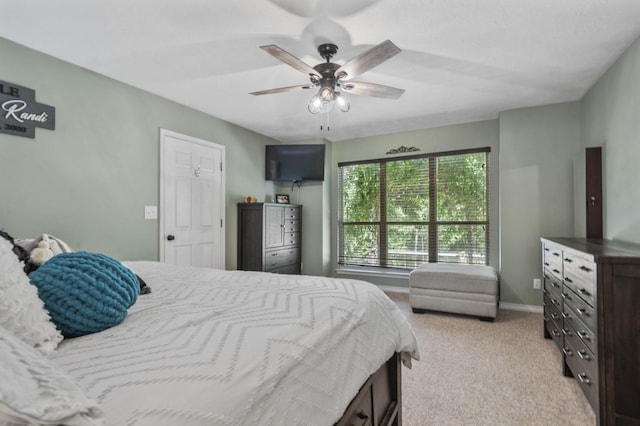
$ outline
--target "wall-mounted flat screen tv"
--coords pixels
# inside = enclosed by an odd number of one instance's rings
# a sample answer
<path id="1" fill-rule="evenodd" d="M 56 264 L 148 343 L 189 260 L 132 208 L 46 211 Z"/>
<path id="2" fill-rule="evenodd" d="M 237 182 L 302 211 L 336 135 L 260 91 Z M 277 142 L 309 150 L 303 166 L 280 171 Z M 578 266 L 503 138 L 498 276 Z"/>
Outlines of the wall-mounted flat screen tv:
<path id="1" fill-rule="evenodd" d="M 273 181 L 324 181 L 325 145 L 321 144 L 304 144 L 302 145 L 267 145 L 265 159 L 265 179 Z"/>

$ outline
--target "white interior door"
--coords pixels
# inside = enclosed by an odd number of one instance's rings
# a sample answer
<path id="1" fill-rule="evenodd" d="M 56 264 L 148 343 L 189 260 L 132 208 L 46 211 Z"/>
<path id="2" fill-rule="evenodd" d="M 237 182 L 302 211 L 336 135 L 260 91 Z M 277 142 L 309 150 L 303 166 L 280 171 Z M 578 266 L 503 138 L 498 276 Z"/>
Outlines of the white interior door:
<path id="1" fill-rule="evenodd" d="M 224 269 L 224 236 L 225 188 L 223 172 L 224 168 L 225 150 L 224 146 L 170 131 L 161 128 L 160 212 L 160 260 L 166 263 Z"/>

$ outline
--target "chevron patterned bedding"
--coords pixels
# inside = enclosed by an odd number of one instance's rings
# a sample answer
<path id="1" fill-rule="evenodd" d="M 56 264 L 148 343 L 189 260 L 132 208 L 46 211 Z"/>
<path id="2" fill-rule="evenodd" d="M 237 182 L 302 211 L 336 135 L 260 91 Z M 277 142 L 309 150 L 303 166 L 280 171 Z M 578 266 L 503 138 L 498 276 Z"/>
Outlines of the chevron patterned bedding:
<path id="1" fill-rule="evenodd" d="M 102 332 L 64 341 L 51 359 L 70 374 L 104 411 L 107 425 L 332 425 L 341 415 L 364 381 L 395 352 L 401 352 L 405 366 L 419 357 L 415 337 L 404 315 L 377 287 L 361 281 L 240 271 L 229 271 L 173 266 L 155 262 L 126 262 L 152 289 L 152 293 L 140 297 L 122 324 Z"/>

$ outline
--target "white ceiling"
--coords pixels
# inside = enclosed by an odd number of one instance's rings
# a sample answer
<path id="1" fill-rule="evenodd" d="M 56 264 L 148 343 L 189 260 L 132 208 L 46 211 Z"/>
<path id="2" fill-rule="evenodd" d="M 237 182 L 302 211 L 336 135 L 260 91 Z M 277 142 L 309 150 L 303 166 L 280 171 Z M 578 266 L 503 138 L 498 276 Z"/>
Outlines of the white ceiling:
<path id="1" fill-rule="evenodd" d="M 640 0 L 221 0 L 0 0 L 0 36 L 285 142 L 324 138 L 334 141 L 495 118 L 501 110 L 578 100 L 640 34 Z M 400 100 L 391 100 L 351 95 L 351 110 L 346 113 L 336 111 L 329 114 L 330 132 L 320 130 L 320 118 L 306 111 L 310 91 L 253 96 L 248 92 L 307 83 L 309 78 L 257 47 L 274 43 L 312 66 L 323 61 L 315 50 L 318 44 L 331 41 L 340 47 L 333 61 L 340 64 L 388 38 L 403 50 L 400 54 L 355 79 L 406 89 Z"/>

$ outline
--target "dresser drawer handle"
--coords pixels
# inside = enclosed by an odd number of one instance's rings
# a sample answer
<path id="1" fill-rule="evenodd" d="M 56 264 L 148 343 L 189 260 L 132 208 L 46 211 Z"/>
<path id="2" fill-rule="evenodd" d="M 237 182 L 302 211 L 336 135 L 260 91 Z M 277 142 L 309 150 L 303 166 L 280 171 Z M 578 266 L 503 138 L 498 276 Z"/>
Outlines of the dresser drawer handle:
<path id="1" fill-rule="evenodd" d="M 359 411 L 356 415 L 357 418 L 362 421 L 361 425 L 365 425 L 370 423 L 368 421 L 369 417 L 362 411 Z"/>
<path id="2" fill-rule="evenodd" d="M 572 333 L 570 328 L 564 328 L 563 327 L 562 332 L 565 336 L 570 336 L 574 334 Z"/>
<path id="3" fill-rule="evenodd" d="M 564 280 L 569 283 L 573 283 L 573 282 L 570 278 L 566 277 L 565 276 Z"/>
<path id="4" fill-rule="evenodd" d="M 585 266 L 580 266 L 579 270 L 580 268 L 583 271 L 587 272 L 591 272 L 593 270 Z"/>
<path id="5" fill-rule="evenodd" d="M 552 334 L 557 337 L 558 335 L 559 337 L 561 333 L 556 329 L 555 329 L 551 331 L 551 335 Z"/>
<path id="6" fill-rule="evenodd" d="M 543 314 L 543 320 L 548 322 L 549 320 L 550 322 L 550 318 L 549 316 L 545 314 L 544 316 Z"/>
<path id="7" fill-rule="evenodd" d="M 544 251 L 548 251 L 547 252 L 551 250 L 548 248 L 544 248 Z"/>
<path id="8" fill-rule="evenodd" d="M 562 349 L 562 351 L 565 356 L 568 356 L 572 357 L 573 355 L 572 351 L 567 347 L 566 347 Z"/>
<path id="9" fill-rule="evenodd" d="M 586 351 L 587 350 L 580 350 L 576 352 L 580 358 L 584 360 L 591 360 L 591 358 Z"/>
<path id="10" fill-rule="evenodd" d="M 563 260 L 568 263 L 572 263 L 573 261 L 572 259 L 568 258 L 564 258 Z"/>
<path id="11" fill-rule="evenodd" d="M 561 272 L 557 269 L 553 269 L 553 273 L 554 272 L 558 274 Z"/>
<path id="12" fill-rule="evenodd" d="M 587 291 L 587 290 L 583 288 L 579 288 L 578 291 L 582 294 L 588 296 L 592 295 L 591 294 L 591 293 Z"/>
<path id="13" fill-rule="evenodd" d="M 568 319 L 572 317 L 568 314 L 564 312 L 561 315 L 563 319 Z"/>
<path id="14" fill-rule="evenodd" d="M 560 257 L 560 254 L 558 252 L 554 252 L 553 255 L 559 257 Z"/>
<path id="15" fill-rule="evenodd" d="M 555 313 L 553 313 L 552 315 L 551 313 L 551 318 L 555 320 L 557 320 L 561 318 L 560 315 L 559 315 Z"/>
<path id="16" fill-rule="evenodd" d="M 578 308 L 577 310 L 579 315 L 586 316 L 588 317 L 589 315 L 587 312 L 587 310 L 583 308 Z"/>
<path id="17" fill-rule="evenodd" d="M 577 377 L 581 383 L 589 385 L 592 383 L 590 379 L 586 373 L 581 373 L 580 375 L 579 373 Z"/>
<path id="18" fill-rule="evenodd" d="M 563 299 L 568 300 L 572 300 L 572 297 L 567 293 L 562 293 L 561 296 Z"/>
<path id="19" fill-rule="evenodd" d="M 577 333 L 579 337 L 583 339 L 583 340 L 587 340 L 590 341 L 591 339 L 590 335 L 587 332 L 583 331 L 578 331 Z"/>
<path id="20" fill-rule="evenodd" d="M 552 287 L 559 288 L 560 288 L 560 285 L 552 281 L 551 283 Z"/>

